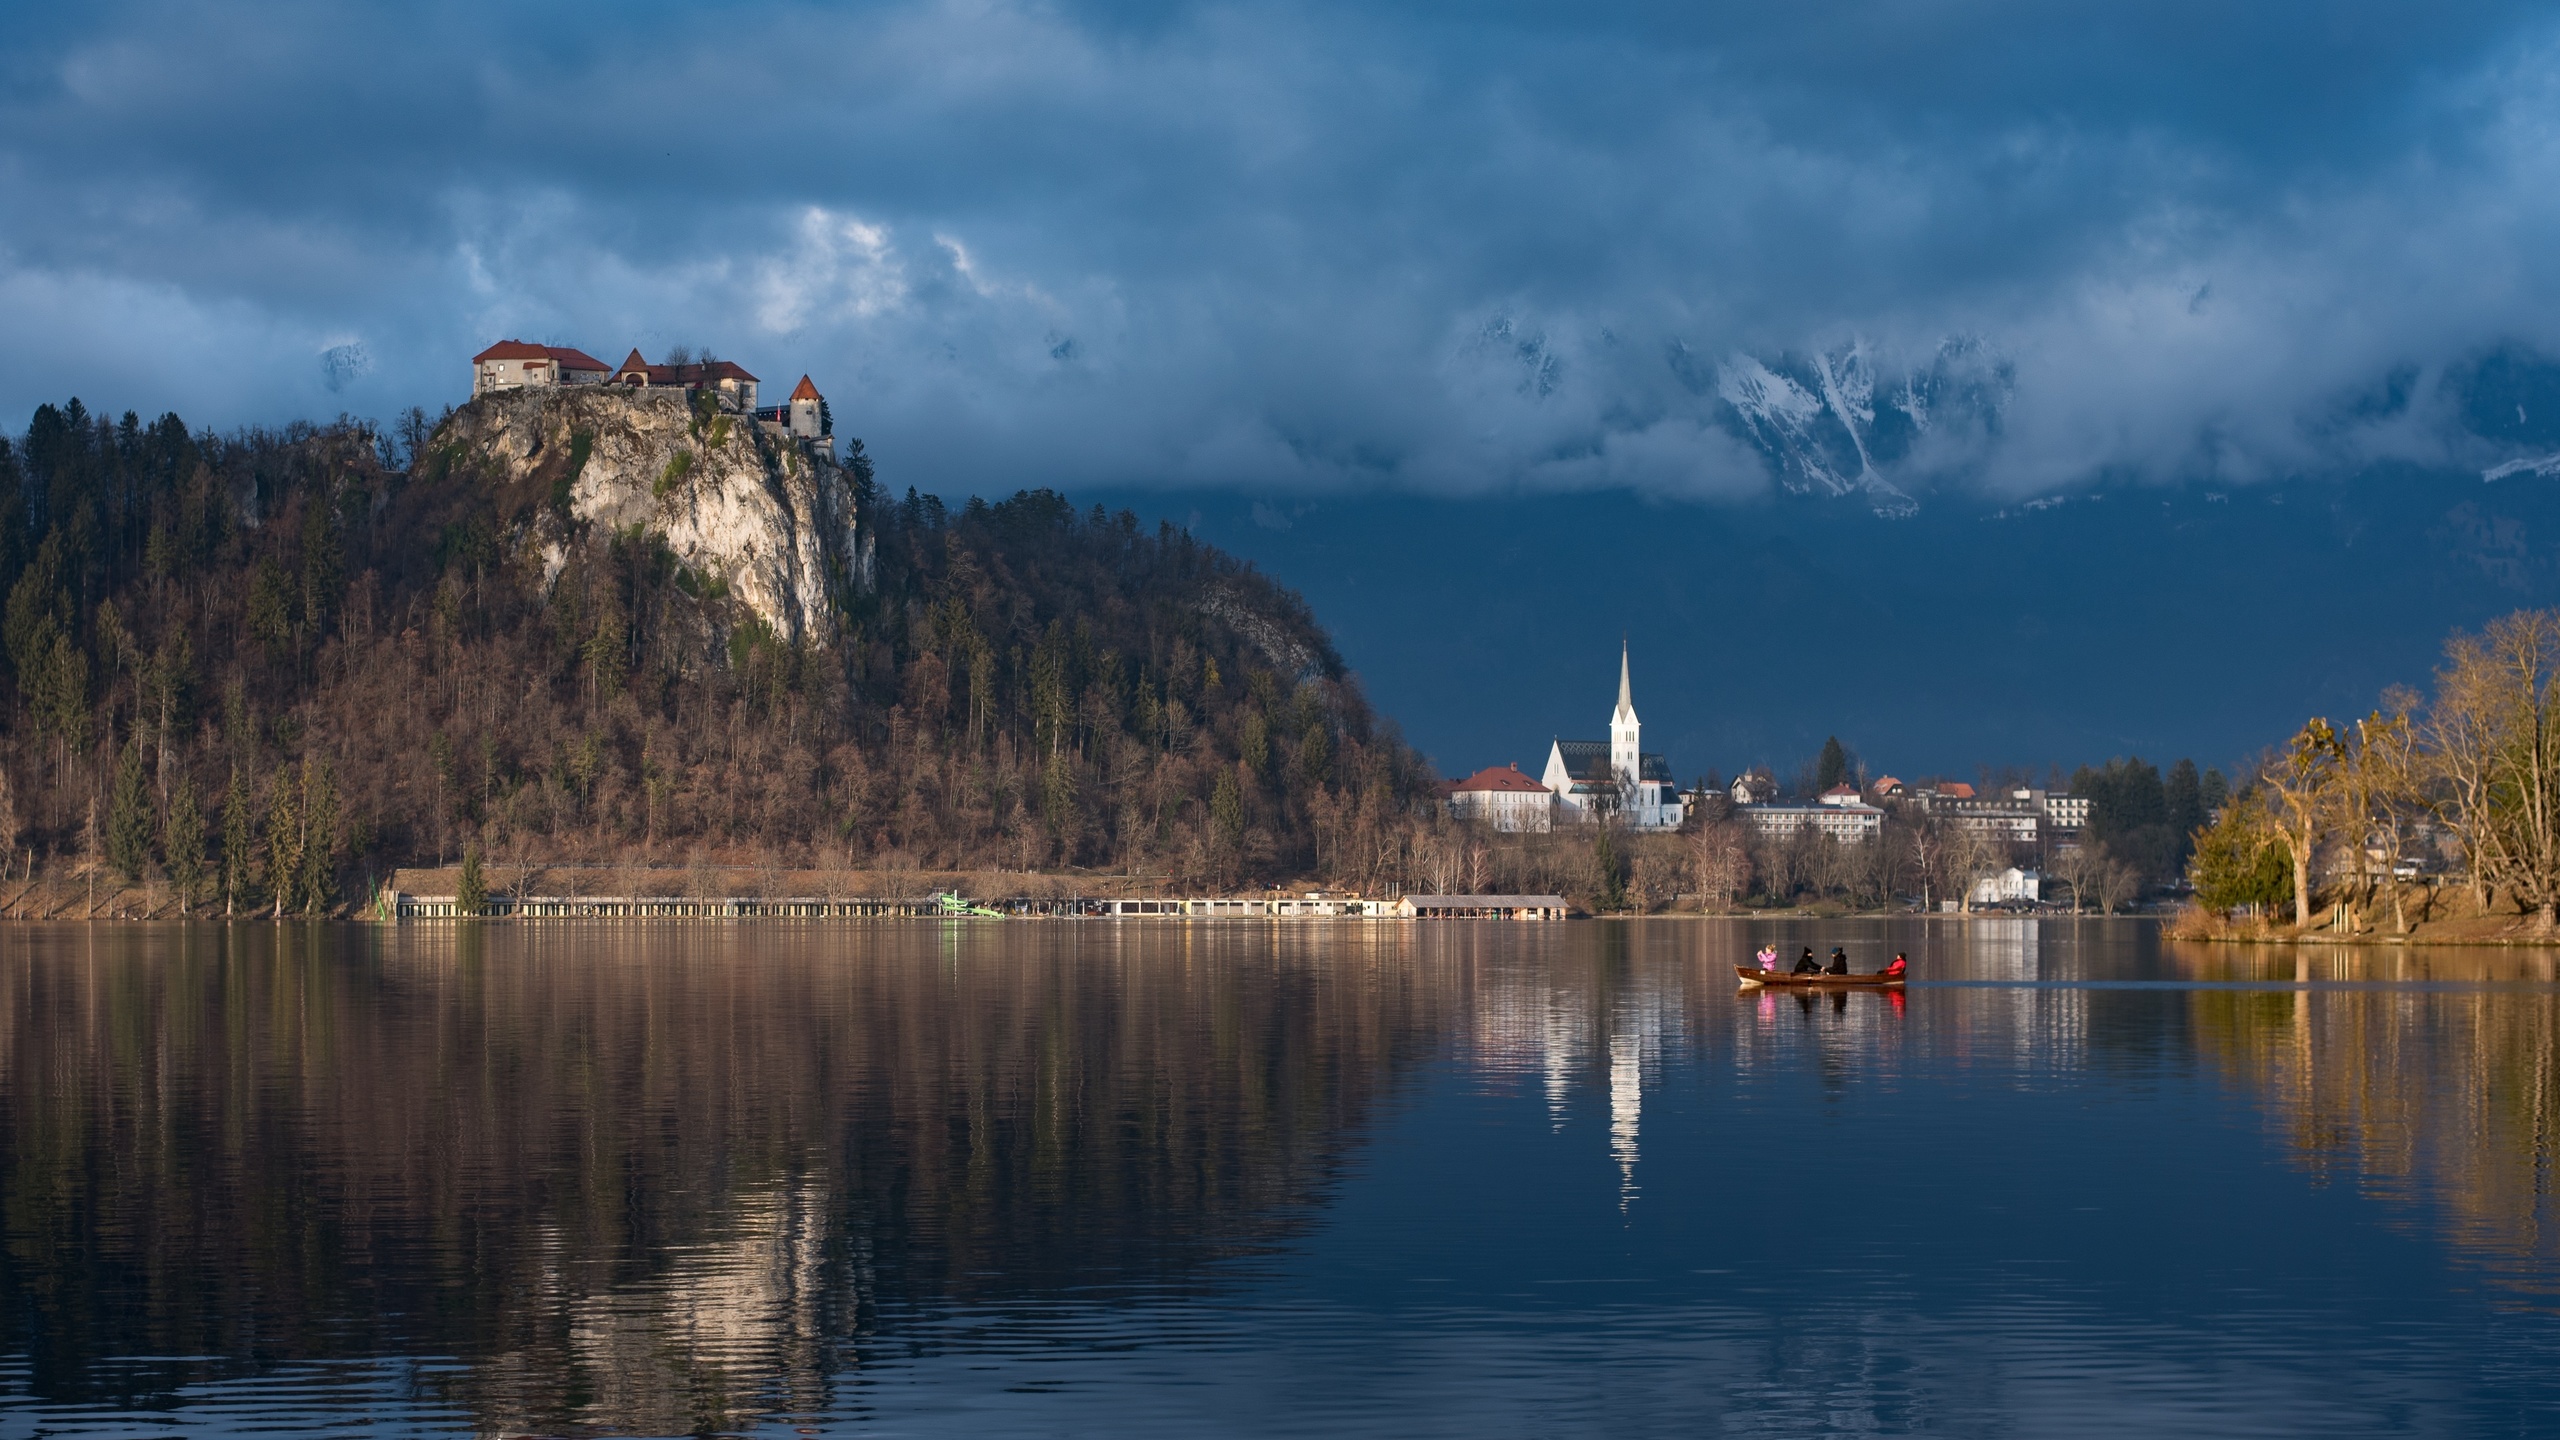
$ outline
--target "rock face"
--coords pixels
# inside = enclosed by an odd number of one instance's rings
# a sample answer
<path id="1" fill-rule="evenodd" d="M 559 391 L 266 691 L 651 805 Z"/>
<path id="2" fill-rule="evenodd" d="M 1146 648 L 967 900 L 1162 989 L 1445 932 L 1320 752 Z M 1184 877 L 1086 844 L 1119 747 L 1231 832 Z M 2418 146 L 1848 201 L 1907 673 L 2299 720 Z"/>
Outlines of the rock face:
<path id="1" fill-rule="evenodd" d="M 530 388 L 486 395 L 455 411 L 435 440 L 453 462 L 489 476 L 501 503 L 537 517 L 542 509 L 605 531 L 639 530 L 661 537 L 679 563 L 704 578 L 714 578 L 784 640 L 824 645 L 836 638 L 830 588 L 855 583 L 863 571 L 853 477 L 833 459 L 831 442 L 805 442 L 746 416 L 697 408 L 676 390 L 579 386 Z M 561 527 L 535 524 L 526 538 L 541 550 L 547 584 L 566 560 Z"/>

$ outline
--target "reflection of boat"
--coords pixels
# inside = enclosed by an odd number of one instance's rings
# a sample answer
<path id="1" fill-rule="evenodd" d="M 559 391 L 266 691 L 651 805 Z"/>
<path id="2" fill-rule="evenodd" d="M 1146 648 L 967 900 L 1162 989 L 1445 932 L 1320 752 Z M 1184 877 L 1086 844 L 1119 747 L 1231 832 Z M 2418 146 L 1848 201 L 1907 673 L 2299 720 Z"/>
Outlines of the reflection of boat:
<path id="1" fill-rule="evenodd" d="M 1791 973 L 1758 970 L 1751 967 L 1736 965 L 1736 973 L 1745 986 L 1836 988 L 1840 987 L 1901 988 L 1907 977 L 1880 973 L 1866 974 Z"/>
<path id="2" fill-rule="evenodd" d="M 981 905 L 973 905 L 956 891 L 938 892 L 931 898 L 939 902 L 941 914 L 945 916 L 1005 918 L 1003 912 Z"/>

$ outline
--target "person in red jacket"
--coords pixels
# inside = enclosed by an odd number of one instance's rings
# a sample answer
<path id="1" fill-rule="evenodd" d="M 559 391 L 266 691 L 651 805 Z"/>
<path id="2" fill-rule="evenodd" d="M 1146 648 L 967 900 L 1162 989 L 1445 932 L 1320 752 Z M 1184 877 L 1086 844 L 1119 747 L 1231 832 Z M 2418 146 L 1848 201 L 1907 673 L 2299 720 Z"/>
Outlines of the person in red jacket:
<path id="1" fill-rule="evenodd" d="M 1898 951 L 1882 972 L 1885 976 L 1893 978 L 1901 978 L 1907 973 L 1907 958 Z"/>

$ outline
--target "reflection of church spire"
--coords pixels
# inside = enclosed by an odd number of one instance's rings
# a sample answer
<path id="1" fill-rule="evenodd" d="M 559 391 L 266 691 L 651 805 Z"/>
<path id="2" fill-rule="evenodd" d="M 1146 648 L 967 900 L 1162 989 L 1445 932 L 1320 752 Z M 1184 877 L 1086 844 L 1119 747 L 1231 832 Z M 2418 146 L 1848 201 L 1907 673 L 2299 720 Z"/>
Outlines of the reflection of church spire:
<path id="1" fill-rule="evenodd" d="M 1621 1172 L 1620 1197 L 1623 1211 L 1637 1191 L 1632 1172 L 1638 1158 L 1638 1136 L 1642 1099 L 1642 1037 L 1638 1025 L 1624 1024 L 1616 1027 L 1610 1042 L 1609 1080 L 1611 1113 L 1610 1152 Z"/>
<path id="2" fill-rule="evenodd" d="M 1576 1047 L 1567 1016 L 1558 997 L 1549 996 L 1543 1017 L 1542 1052 L 1544 1090 L 1552 1130 L 1560 1131 L 1564 1125 L 1571 1068 Z"/>

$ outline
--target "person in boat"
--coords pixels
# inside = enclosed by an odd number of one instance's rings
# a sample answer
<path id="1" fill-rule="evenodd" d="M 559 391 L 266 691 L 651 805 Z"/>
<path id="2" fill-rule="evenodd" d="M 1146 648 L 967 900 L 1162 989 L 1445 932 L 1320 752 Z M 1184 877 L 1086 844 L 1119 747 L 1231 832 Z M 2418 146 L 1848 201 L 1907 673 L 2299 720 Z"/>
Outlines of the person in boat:
<path id="1" fill-rule="evenodd" d="M 1821 966 L 1810 947 L 1805 947 L 1802 951 L 1801 956 L 1794 966 L 1792 974 L 1821 974 Z"/>
<path id="2" fill-rule="evenodd" d="M 1756 958 L 1759 969 L 1764 972 L 1774 972 L 1776 967 L 1777 953 L 1774 946 L 1765 946 L 1757 952 Z"/>
<path id="3" fill-rule="evenodd" d="M 1831 954 L 1831 961 L 1825 973 L 1844 976 L 1850 973 L 1848 961 L 1844 948 L 1835 946 Z"/>
<path id="4" fill-rule="evenodd" d="M 1882 973 L 1890 978 L 1902 978 L 1907 974 L 1908 963 L 1905 955 L 1898 951 Z"/>

